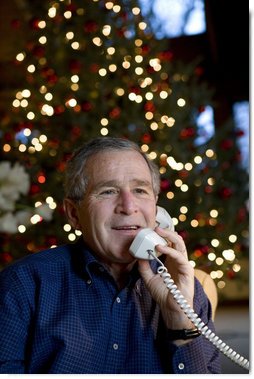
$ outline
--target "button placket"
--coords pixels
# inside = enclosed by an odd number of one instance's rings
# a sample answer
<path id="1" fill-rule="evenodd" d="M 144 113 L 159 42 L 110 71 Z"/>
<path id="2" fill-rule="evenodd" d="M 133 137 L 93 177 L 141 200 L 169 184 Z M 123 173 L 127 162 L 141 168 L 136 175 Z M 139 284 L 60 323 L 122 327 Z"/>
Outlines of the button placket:
<path id="1" fill-rule="evenodd" d="M 182 362 L 178 364 L 178 366 L 179 370 L 183 370 L 185 366 L 184 363 L 183 364 Z"/>
<path id="2" fill-rule="evenodd" d="M 119 347 L 117 343 L 114 343 L 113 345 L 113 349 L 116 350 L 118 350 L 118 346 Z"/>

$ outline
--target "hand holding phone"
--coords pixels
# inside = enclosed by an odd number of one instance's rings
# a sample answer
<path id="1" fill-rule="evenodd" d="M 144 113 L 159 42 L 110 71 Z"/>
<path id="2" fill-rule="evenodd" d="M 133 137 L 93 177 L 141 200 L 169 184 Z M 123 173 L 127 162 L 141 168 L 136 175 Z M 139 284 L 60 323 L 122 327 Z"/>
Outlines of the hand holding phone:
<path id="1" fill-rule="evenodd" d="M 163 279 L 164 283 L 173 296 L 174 301 L 178 304 L 188 318 L 202 335 L 210 341 L 220 351 L 240 366 L 248 370 L 249 370 L 249 361 L 238 354 L 222 341 L 219 337 L 215 335 L 199 317 L 191 307 L 177 287 L 171 276 L 167 271 L 166 267 L 160 262 L 162 265 L 157 271 Z M 131 244 L 130 249 L 131 254 L 135 257 L 142 260 L 151 260 L 155 258 L 149 254 L 149 250 L 157 257 L 155 246 L 159 244 L 165 246 L 167 245 L 167 242 L 153 230 L 146 227 L 139 232 Z M 156 220 L 160 228 L 167 228 L 170 230 L 174 230 L 173 221 L 165 209 L 158 206 L 157 211 Z"/>

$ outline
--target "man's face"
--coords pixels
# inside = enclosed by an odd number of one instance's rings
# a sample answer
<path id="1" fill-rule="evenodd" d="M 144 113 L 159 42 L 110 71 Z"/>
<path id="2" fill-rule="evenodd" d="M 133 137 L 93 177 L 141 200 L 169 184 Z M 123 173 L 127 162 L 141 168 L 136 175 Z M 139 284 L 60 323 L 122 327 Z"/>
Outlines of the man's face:
<path id="1" fill-rule="evenodd" d="M 138 152 L 132 151 L 119 151 L 115 150 L 96 154 L 88 160 L 87 173 L 89 179 L 88 186 L 85 196 L 80 205 L 76 208 L 78 223 L 83 235 L 84 240 L 92 250 L 106 262 L 111 263 L 130 263 L 133 259 L 129 252 L 129 246 L 140 229 L 146 227 L 155 228 L 156 201 L 156 197 L 153 191 L 151 174 L 147 164 L 143 157 Z"/>

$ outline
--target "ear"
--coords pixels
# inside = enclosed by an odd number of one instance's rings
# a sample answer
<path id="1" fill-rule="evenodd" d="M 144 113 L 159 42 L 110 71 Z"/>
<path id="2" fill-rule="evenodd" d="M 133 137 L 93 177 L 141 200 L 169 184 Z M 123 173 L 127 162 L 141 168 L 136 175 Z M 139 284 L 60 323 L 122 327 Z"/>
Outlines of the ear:
<path id="1" fill-rule="evenodd" d="M 81 229 L 81 227 L 79 223 L 79 219 L 77 207 L 76 203 L 72 200 L 67 198 L 65 198 L 63 204 L 64 210 L 69 221 L 71 225 L 74 229 Z"/>

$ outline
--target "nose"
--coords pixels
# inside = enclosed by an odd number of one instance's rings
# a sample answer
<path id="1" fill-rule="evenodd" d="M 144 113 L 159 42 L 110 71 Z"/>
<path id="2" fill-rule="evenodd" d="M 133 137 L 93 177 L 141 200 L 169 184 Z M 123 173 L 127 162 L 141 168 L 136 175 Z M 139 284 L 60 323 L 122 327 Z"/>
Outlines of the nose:
<path id="1" fill-rule="evenodd" d="M 137 212 L 138 210 L 135 197 L 130 191 L 122 191 L 119 195 L 117 204 L 116 209 L 116 213 L 120 213 L 128 215 L 130 215 Z"/>

